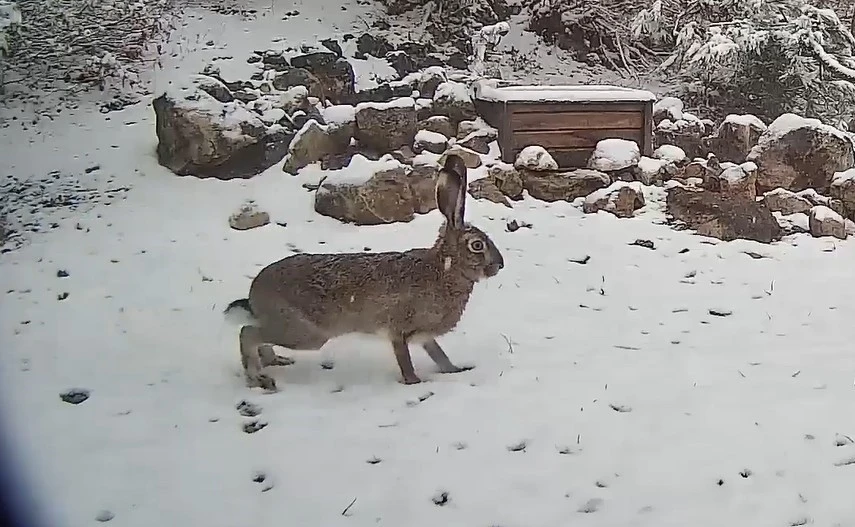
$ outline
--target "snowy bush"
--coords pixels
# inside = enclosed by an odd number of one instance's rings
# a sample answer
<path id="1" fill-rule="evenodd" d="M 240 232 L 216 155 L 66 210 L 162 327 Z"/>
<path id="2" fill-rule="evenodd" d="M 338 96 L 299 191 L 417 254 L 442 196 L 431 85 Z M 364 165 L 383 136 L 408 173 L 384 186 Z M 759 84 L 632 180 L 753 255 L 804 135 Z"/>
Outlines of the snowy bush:
<path id="1" fill-rule="evenodd" d="M 638 41 L 664 48 L 673 46 L 671 54 L 660 68 L 675 71 L 686 83 L 687 99 L 690 105 L 724 106 L 731 111 L 776 115 L 790 111 L 830 119 L 850 117 L 855 96 L 855 37 L 832 9 L 822 9 L 804 0 L 655 0 L 650 7 L 640 12 L 632 22 L 632 34 Z"/>

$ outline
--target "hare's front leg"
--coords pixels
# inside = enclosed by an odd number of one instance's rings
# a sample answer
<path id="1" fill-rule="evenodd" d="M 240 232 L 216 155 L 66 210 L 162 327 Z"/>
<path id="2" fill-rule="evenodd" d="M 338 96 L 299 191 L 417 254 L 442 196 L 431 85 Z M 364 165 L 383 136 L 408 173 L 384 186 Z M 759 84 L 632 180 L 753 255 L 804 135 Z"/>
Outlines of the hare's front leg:
<path id="1" fill-rule="evenodd" d="M 273 378 L 260 372 L 264 366 L 262 353 L 267 353 L 261 351 L 265 346 L 270 347 L 264 341 L 260 327 L 247 325 L 242 327 L 239 335 L 241 359 L 248 386 L 253 387 L 260 387 L 267 390 L 276 391 L 276 384 Z M 271 347 L 270 353 L 274 352 Z"/>
<path id="2" fill-rule="evenodd" d="M 438 366 L 441 373 L 456 373 L 471 370 L 473 366 L 463 367 L 459 367 L 452 363 L 447 355 L 434 338 L 424 343 L 423 346 L 428 355 L 435 363 Z"/>
<path id="3" fill-rule="evenodd" d="M 403 335 L 392 337 L 392 343 L 397 363 L 402 374 L 404 384 L 416 384 L 422 381 L 415 373 L 407 340 Z"/>

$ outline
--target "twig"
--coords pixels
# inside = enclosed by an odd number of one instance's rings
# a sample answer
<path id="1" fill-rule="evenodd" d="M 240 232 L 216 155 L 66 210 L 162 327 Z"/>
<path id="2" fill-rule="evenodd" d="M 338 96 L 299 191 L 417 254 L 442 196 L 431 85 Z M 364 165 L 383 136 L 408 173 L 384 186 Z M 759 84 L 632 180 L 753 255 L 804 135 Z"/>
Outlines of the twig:
<path id="1" fill-rule="evenodd" d="M 508 351 L 511 355 L 512 354 L 514 353 L 514 349 L 513 344 L 510 338 L 503 334 L 500 335 L 505 339 L 505 340 L 508 346 Z"/>
<path id="2" fill-rule="evenodd" d="M 354 497 L 354 498 L 350 503 L 341 513 L 342 516 L 347 516 L 347 514 L 348 512 L 355 503 L 357 501 L 357 497 Z"/>

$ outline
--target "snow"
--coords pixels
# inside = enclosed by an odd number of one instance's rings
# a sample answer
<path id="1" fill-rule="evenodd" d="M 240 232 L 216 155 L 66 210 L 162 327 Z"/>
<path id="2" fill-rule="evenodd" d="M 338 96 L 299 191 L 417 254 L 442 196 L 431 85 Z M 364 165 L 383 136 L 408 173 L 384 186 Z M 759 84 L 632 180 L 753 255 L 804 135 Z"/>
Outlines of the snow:
<path id="1" fill-rule="evenodd" d="M 438 85 L 434 94 L 434 100 L 449 99 L 447 100 L 455 101 L 466 102 L 471 100 L 468 89 L 466 84 L 452 81 L 447 81 Z"/>
<path id="2" fill-rule="evenodd" d="M 232 138 L 255 142 L 253 138 L 244 133 L 243 126 L 248 125 L 255 127 L 263 127 L 264 125 L 259 116 L 249 110 L 239 101 L 234 101 L 226 103 L 222 103 L 207 93 L 193 86 L 183 85 L 175 85 L 170 87 L 162 92 L 175 102 L 176 106 L 195 112 L 203 113 L 211 117 L 222 131 L 224 136 Z"/>
<path id="3" fill-rule="evenodd" d="M 474 86 L 475 96 L 479 100 L 495 102 L 559 102 L 563 103 L 608 102 L 647 102 L 652 101 L 656 98 L 651 92 L 647 91 L 607 85 L 529 86 L 513 86 L 495 87 L 488 82 L 476 82 Z"/>
<path id="4" fill-rule="evenodd" d="M 836 172 L 833 174 L 832 183 L 830 183 L 834 186 L 845 186 L 850 184 L 855 183 L 855 167 L 841 172 Z"/>
<path id="5" fill-rule="evenodd" d="M 323 192 L 326 185 L 335 186 L 347 185 L 356 186 L 364 184 L 370 180 L 375 174 L 382 171 L 400 168 L 404 166 L 390 154 L 386 154 L 378 160 L 372 160 L 360 154 L 355 154 L 347 166 L 341 169 L 337 170 L 328 171 L 326 176 L 317 192 Z"/>
<path id="6" fill-rule="evenodd" d="M 643 156 L 638 160 L 638 167 L 641 173 L 642 181 L 648 182 L 652 181 L 657 177 L 661 170 L 665 168 L 670 162 L 670 161 L 664 159 L 650 158 Z"/>
<path id="7" fill-rule="evenodd" d="M 687 156 L 684 150 L 678 146 L 665 144 L 657 148 L 653 153 L 653 157 L 657 159 L 665 160 L 672 163 L 679 164 L 686 160 Z"/>
<path id="8" fill-rule="evenodd" d="M 412 108 L 416 107 L 416 101 L 411 97 L 401 97 L 388 102 L 384 102 L 380 103 L 376 102 L 365 102 L 357 104 L 354 111 L 357 113 L 365 109 L 385 110 L 392 109 L 397 109 Z"/>
<path id="9" fill-rule="evenodd" d="M 615 181 L 607 187 L 597 190 L 588 195 L 584 200 L 585 203 L 592 204 L 603 199 L 616 199 L 619 191 L 623 188 L 629 188 L 636 191 L 638 194 L 643 195 L 644 188 L 641 182 L 635 181 L 631 182 L 619 181 Z"/>
<path id="10" fill-rule="evenodd" d="M 806 118 L 790 113 L 786 113 L 775 119 L 768 127 L 765 133 L 760 137 L 760 144 L 764 144 L 770 141 L 779 139 L 791 132 L 801 128 L 806 128 L 818 130 L 843 139 L 849 139 L 844 132 L 833 127 L 823 123 L 818 119 L 810 118 Z"/>
<path id="11" fill-rule="evenodd" d="M 731 184 L 737 184 L 745 180 L 749 175 L 741 166 L 737 165 L 736 166 L 728 167 L 723 170 L 719 177 L 720 179 L 725 181 Z"/>
<path id="12" fill-rule="evenodd" d="M 443 144 L 447 143 L 448 139 L 443 135 L 439 133 L 426 130 L 419 130 L 416 134 L 414 140 L 415 143 L 432 144 Z"/>
<path id="13" fill-rule="evenodd" d="M 641 156 L 639 147 L 634 141 L 616 138 L 611 138 L 602 140 L 598 142 L 589 162 L 589 168 L 606 172 L 621 170 L 638 164 Z"/>
<path id="14" fill-rule="evenodd" d="M 667 96 L 656 101 L 653 106 L 653 114 L 664 113 L 671 122 L 683 119 L 683 114 L 684 104 L 679 98 Z"/>
<path id="15" fill-rule="evenodd" d="M 751 127 L 763 131 L 767 130 L 766 124 L 756 116 L 749 114 L 730 114 L 725 117 L 724 122 L 733 124 L 744 127 Z"/>
<path id="16" fill-rule="evenodd" d="M 541 146 L 537 145 L 530 145 L 523 148 L 519 153 L 515 161 L 516 168 L 523 168 L 536 171 L 543 171 L 558 170 L 558 164 L 547 150 Z"/>
<path id="17" fill-rule="evenodd" d="M 818 205 L 811 208 L 810 212 L 810 216 L 821 222 L 831 222 L 843 224 L 845 220 L 839 214 L 827 206 L 822 205 Z"/>
<path id="18" fill-rule="evenodd" d="M 87 188 L 131 187 L 122 199 L 37 212 L 44 229 L 27 246 L 0 256 L 0 388 L 4 396 L 2 420 L 26 476 L 51 525 L 93 525 L 97 516 L 122 526 L 191 525 L 218 527 L 276 523 L 311 526 L 562 525 L 789 525 L 802 518 L 815 525 L 849 525 L 853 517 L 851 492 L 853 445 L 836 446 L 838 436 L 853 436 L 853 339 L 855 243 L 799 236 L 768 246 L 745 241 L 718 243 L 664 226 L 664 204 L 647 195 L 649 205 L 632 220 L 583 213 L 570 202 L 542 203 L 527 197 L 510 209 L 485 201 L 467 201 L 467 219 L 487 232 L 505 256 L 505 270 L 477 286 L 459 327 L 440 340 L 453 360 L 476 368 L 453 376 L 436 373 L 422 350 L 412 349 L 424 385 L 401 386 L 388 342 L 368 337 L 339 338 L 318 351 L 289 353 L 297 363 L 273 370 L 282 391 L 271 396 L 246 388 L 240 375 L 236 328 L 220 312 L 230 300 L 245 296 L 252 278 L 262 267 L 298 250 L 313 252 L 401 250 L 431 244 L 443 219 L 437 210 L 406 223 L 371 227 L 348 226 L 313 212 L 306 174 L 283 178 L 280 164 L 249 180 L 218 181 L 174 176 L 156 163 L 153 113 L 147 100 L 120 112 L 69 111 L 26 131 L 22 117 L 0 130 L 0 172 L 28 180 L 80 177 Z M 244 68 L 245 50 L 266 49 L 260 39 L 289 34 L 302 38 L 326 25 L 347 26 L 313 3 L 302 3 L 294 21 L 271 15 L 254 21 L 207 15 L 187 25 L 184 43 L 211 38 L 233 45 L 233 68 Z M 239 233 L 228 228 L 227 216 L 249 198 L 271 215 L 271 226 Z M 182 78 L 219 49 L 165 57 L 160 83 Z M 247 435 L 236 406 L 243 400 L 258 406 L 263 429 Z M 77 386 L 90 390 L 90 399 L 75 406 L 60 401 L 58 393 Z M 509 218 L 527 221 L 534 227 L 507 233 Z M 711 306 L 733 312 L 729 317 L 710 316 Z M 632 245 L 638 238 L 654 242 L 655 250 Z M 349 3 L 348 17 L 363 7 Z"/>
<path id="19" fill-rule="evenodd" d="M 321 113 L 326 123 L 338 125 L 343 124 L 347 124 L 355 122 L 355 116 L 356 110 L 354 106 L 348 105 L 333 105 L 323 109 Z"/>

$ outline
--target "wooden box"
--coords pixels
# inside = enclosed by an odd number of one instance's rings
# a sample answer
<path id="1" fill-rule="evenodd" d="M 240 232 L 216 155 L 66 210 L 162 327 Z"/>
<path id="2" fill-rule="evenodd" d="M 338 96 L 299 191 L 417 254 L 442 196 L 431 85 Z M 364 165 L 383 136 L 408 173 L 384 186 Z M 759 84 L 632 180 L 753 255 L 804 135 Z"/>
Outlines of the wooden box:
<path id="1" fill-rule="evenodd" d="M 598 141 L 608 138 L 630 139 L 637 143 L 643 155 L 651 156 L 653 147 L 653 130 L 652 109 L 655 96 L 647 91 L 604 85 L 583 86 L 512 86 L 496 87 L 482 82 L 475 84 L 473 99 L 476 109 L 486 122 L 499 130 L 499 144 L 504 162 L 513 163 L 518 153 L 526 146 L 539 145 L 547 149 L 562 169 L 585 167 Z"/>

